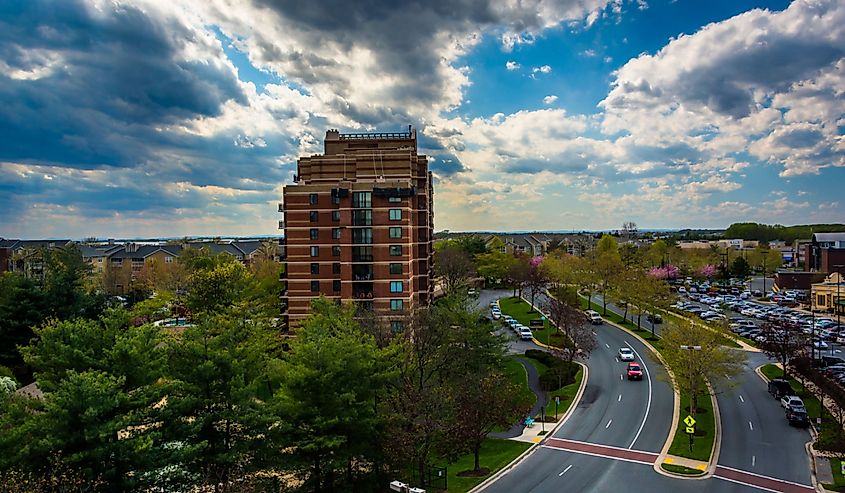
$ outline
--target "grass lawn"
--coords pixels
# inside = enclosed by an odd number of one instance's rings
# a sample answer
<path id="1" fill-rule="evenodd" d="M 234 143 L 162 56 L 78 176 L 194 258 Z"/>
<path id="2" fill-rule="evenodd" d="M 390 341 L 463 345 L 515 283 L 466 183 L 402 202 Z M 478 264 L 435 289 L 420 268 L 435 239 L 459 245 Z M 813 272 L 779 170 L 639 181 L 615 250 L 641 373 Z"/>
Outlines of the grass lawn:
<path id="1" fill-rule="evenodd" d="M 529 407 L 533 406 L 536 401 L 536 396 L 530 389 L 528 385 L 528 379 L 526 370 L 519 361 L 512 357 L 505 358 L 505 364 L 504 371 L 514 385 L 520 388 L 521 402 Z"/>
<path id="2" fill-rule="evenodd" d="M 560 419 L 566 412 L 572 403 L 574 398 L 578 391 L 583 377 L 583 369 L 579 369 L 575 377 L 575 382 L 569 385 L 567 385 L 557 390 L 549 392 L 549 401 L 546 412 L 547 417 L 549 416 L 554 417 L 555 405 L 555 397 L 560 396 L 560 403 L 558 406 L 557 418 Z"/>
<path id="3" fill-rule="evenodd" d="M 530 305 L 519 297 L 507 297 L 499 300 L 499 304 L 501 311 L 504 315 L 509 315 L 524 325 L 530 327 L 530 320 L 542 317 L 540 313 L 532 310 Z M 532 328 L 534 336 L 537 340 L 547 345 L 555 345 L 560 344 L 557 330 L 550 324 L 548 320 L 545 320 L 543 329 L 538 329 Z"/>
<path id="4" fill-rule="evenodd" d="M 482 444 L 480 456 L 480 467 L 489 469 L 491 475 L 509 463 L 532 445 L 529 443 L 510 440 L 488 438 Z M 447 481 L 448 492 L 460 493 L 468 491 L 488 477 L 457 477 L 458 472 L 472 470 L 474 466 L 474 454 L 467 454 L 448 466 Z"/>
<path id="5" fill-rule="evenodd" d="M 698 411 L 695 426 L 696 432 L 691 452 L 689 446 L 689 436 L 685 431 L 686 426 L 683 420 L 688 414 L 689 396 L 681 396 L 680 418 L 674 438 L 669 450 L 669 454 L 675 455 L 705 462 L 709 461 L 712 451 L 715 434 L 715 425 L 712 404 L 709 394 L 702 394 L 698 400 Z"/>

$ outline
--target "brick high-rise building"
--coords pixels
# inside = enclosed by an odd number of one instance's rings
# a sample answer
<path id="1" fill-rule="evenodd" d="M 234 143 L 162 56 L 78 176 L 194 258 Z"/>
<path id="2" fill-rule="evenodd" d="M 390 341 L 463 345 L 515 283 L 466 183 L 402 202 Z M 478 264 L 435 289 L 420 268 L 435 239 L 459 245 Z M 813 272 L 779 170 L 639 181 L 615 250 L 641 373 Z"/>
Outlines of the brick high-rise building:
<path id="1" fill-rule="evenodd" d="M 401 330 L 407 316 L 415 307 L 428 305 L 432 298 L 433 212 L 433 187 L 426 156 L 417 154 L 416 131 L 409 128 L 407 133 L 365 133 L 343 134 L 335 130 L 327 131 L 324 146 L 325 154 L 299 158 L 295 184 L 285 186 L 279 210 L 285 215 L 279 226 L 284 232 L 283 256 L 286 260 L 286 270 L 281 279 L 287 283 L 282 295 L 282 310 L 289 327 L 294 328 L 309 314 L 311 300 L 319 296 L 358 303 L 361 308 L 372 309 L 395 330 Z"/>

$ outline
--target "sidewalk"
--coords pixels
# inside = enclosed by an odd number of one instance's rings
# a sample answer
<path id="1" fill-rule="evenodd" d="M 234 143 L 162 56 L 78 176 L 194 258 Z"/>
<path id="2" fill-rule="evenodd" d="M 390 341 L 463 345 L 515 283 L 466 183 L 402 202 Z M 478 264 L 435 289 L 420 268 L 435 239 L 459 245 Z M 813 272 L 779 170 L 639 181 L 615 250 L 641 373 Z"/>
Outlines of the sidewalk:
<path id="1" fill-rule="evenodd" d="M 540 412 L 540 408 L 546 406 L 548 399 L 547 393 L 541 389 L 539 381 L 539 375 L 534 365 L 523 358 L 517 357 L 515 359 L 525 368 L 528 376 L 528 387 L 534 393 L 537 398 L 535 403 L 529 412 L 527 416 L 537 416 Z M 534 430 L 534 437 L 536 437 L 536 433 L 540 431 L 541 427 L 539 423 L 535 423 L 534 428 L 528 428 L 524 426 L 523 419 L 516 423 L 507 431 L 490 433 L 489 436 L 493 438 L 514 439 L 524 441 L 534 441 L 522 439 L 523 436 L 530 435 L 532 430 Z M 552 426 L 556 423 L 551 423 Z"/>

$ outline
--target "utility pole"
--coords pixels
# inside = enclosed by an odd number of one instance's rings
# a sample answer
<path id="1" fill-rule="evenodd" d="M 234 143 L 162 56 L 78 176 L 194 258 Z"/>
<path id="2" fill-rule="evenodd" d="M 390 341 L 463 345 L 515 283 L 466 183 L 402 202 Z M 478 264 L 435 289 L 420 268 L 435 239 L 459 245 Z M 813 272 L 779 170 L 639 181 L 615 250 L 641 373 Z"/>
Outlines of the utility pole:
<path id="1" fill-rule="evenodd" d="M 837 293 L 836 298 L 833 304 L 837 317 L 837 331 L 841 330 L 840 327 L 841 308 L 840 287 L 842 284 L 842 273 L 835 269 L 840 269 L 845 266 L 845 265 L 841 264 L 836 265 L 831 266 L 837 274 Z"/>

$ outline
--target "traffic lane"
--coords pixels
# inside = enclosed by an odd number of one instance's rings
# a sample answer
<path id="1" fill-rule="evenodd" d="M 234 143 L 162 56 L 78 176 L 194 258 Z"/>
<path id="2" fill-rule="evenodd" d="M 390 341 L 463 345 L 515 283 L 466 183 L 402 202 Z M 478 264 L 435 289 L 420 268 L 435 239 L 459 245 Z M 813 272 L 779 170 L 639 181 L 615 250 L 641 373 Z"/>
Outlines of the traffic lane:
<path id="1" fill-rule="evenodd" d="M 607 324 L 593 327 L 597 335 L 597 346 L 587 362 L 590 369 L 588 382 L 584 393 L 569 422 L 558 431 L 557 437 L 640 450 L 659 451 L 666 439 L 671 424 L 674 396 L 667 379 L 656 380 L 666 372 L 651 355 L 649 350 L 629 333 Z M 636 359 L 647 372 L 642 381 L 628 381 L 626 376 L 627 362 L 620 362 L 617 357 L 619 347 L 630 347 L 636 352 Z M 649 377 L 652 385 L 649 390 Z"/>
<path id="2" fill-rule="evenodd" d="M 807 430 L 790 426 L 785 418 L 785 412 L 778 401 L 768 393 L 766 384 L 754 373 L 754 368 L 770 361 L 762 354 L 752 354 L 749 358 L 745 372 L 729 381 L 729 387 L 717 393 L 722 425 L 722 443 L 719 464 L 802 484 L 811 484 L 809 459 L 804 446 L 811 438 Z"/>
<path id="3" fill-rule="evenodd" d="M 514 293 L 510 290 L 490 290 L 486 289 L 480 291 L 476 302 L 478 309 L 484 310 L 487 313 L 489 313 L 490 307 L 490 303 L 501 298 L 509 297 Z"/>
<path id="4" fill-rule="evenodd" d="M 494 493 L 558 493 L 562 491 L 583 492 L 595 492 L 622 491 L 636 493 L 670 492 L 697 493 L 748 493 L 755 492 L 759 493 L 759 489 L 718 479 L 698 480 L 686 480 L 672 478 L 655 473 L 652 465 L 562 451 L 540 447 L 524 461 L 483 491 Z"/>
<path id="5" fill-rule="evenodd" d="M 607 445 L 645 450 L 660 450 L 669 432 L 674 407 L 674 396 L 668 378 L 657 381 L 654 376 L 661 375 L 661 371 L 653 371 L 661 364 L 652 357 L 650 350 L 629 332 L 606 323 L 592 328 L 597 338 L 597 346 L 587 362 L 590 369 L 589 377 L 585 391 L 569 422 L 559 430 L 557 436 Z M 630 347 L 636 352 L 638 361 L 645 366 L 648 374 L 643 381 L 627 381 L 626 374 L 627 363 L 618 361 L 616 357 L 620 347 Z M 545 303 L 548 298 L 545 294 L 540 294 L 538 303 Z M 650 393 L 648 377 L 652 380 Z M 570 426 L 570 422 L 578 424 Z"/>
<path id="6" fill-rule="evenodd" d="M 661 324 L 654 324 L 647 319 L 647 314 L 643 314 L 640 318 L 639 326 L 645 330 L 652 331 L 659 336 L 660 332 Z M 617 305 L 612 302 L 608 301 L 607 305 L 608 311 L 611 311 L 621 316 L 625 316 L 626 314 L 624 308 Z M 637 324 L 636 312 L 632 310 L 628 310 L 626 319 L 632 323 Z M 602 304 L 602 295 L 593 295 L 594 303 Z"/>

